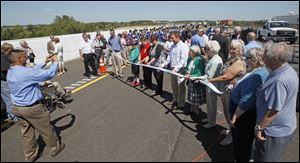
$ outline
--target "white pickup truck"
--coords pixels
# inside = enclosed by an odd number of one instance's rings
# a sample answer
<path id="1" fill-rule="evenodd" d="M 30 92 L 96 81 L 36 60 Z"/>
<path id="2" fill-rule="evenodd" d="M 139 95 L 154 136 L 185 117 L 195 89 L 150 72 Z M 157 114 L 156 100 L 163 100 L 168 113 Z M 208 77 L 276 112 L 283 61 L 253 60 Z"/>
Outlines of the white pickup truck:
<path id="1" fill-rule="evenodd" d="M 294 44 L 297 40 L 299 36 L 298 30 L 292 28 L 290 24 L 285 21 L 267 21 L 263 27 L 264 28 L 259 28 L 257 31 L 257 37 L 259 38 L 270 39 L 274 41 L 288 41 L 292 44 Z"/>

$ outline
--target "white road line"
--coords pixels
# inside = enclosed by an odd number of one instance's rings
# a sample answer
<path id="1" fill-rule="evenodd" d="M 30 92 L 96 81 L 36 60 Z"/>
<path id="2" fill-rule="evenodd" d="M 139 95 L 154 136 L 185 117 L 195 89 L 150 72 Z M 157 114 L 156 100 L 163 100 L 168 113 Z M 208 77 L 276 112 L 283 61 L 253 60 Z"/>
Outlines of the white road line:
<path id="1" fill-rule="evenodd" d="M 88 82 L 86 81 L 77 81 L 77 83 L 82 84 L 84 84 Z"/>
<path id="2" fill-rule="evenodd" d="M 71 86 L 76 86 L 76 87 L 81 85 L 83 84 L 71 84 Z"/>
<path id="3" fill-rule="evenodd" d="M 76 87 L 72 87 L 68 86 L 63 88 L 67 89 L 74 89 Z"/>
<path id="4" fill-rule="evenodd" d="M 81 80 L 87 81 L 91 81 L 93 79 L 83 79 Z"/>
<path id="5" fill-rule="evenodd" d="M 94 79 L 98 77 L 92 76 L 91 75 L 91 79 Z"/>

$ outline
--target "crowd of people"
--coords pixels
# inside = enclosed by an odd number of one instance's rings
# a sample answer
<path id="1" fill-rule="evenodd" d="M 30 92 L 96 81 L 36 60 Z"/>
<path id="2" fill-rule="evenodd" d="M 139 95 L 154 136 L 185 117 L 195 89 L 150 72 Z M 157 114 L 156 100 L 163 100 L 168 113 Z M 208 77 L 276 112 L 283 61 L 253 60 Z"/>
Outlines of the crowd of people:
<path id="1" fill-rule="evenodd" d="M 239 162 L 252 160 L 257 161 L 280 161 L 288 144 L 293 136 L 296 126 L 296 105 L 298 85 L 298 76 L 294 69 L 286 62 L 291 54 L 287 43 L 262 43 L 257 41 L 255 33 L 249 29 L 245 39 L 242 35 L 242 27 L 235 27 L 233 35 L 229 35 L 226 30 L 219 28 L 210 28 L 210 35 L 206 36 L 207 28 L 194 26 L 178 27 L 168 28 L 159 28 L 129 31 L 123 31 L 118 39 L 111 30 L 108 46 L 114 59 L 113 65 L 118 67 L 114 72 L 116 77 L 120 76 L 121 72 L 118 68 L 123 64 L 131 63 L 133 78 L 131 85 L 153 90 L 153 96 L 163 94 L 163 80 L 164 72 L 156 67 L 167 69 L 185 76 L 186 82 L 182 82 L 181 78 L 173 74 L 170 75 L 173 97 L 172 108 L 183 109 L 189 109 L 192 114 L 199 115 L 199 106 L 206 104 L 207 108 L 207 118 L 202 120 L 204 128 L 212 128 L 216 126 L 217 108 L 217 99 L 221 98 L 224 116 L 229 128 L 219 133 L 228 135 L 219 144 L 224 145 L 233 144 L 235 161 Z M 200 80 L 205 80 L 210 82 L 218 89 L 224 94 L 218 94 L 200 82 Z M 157 83 L 156 88 L 152 88 L 152 71 Z M 141 66 L 143 70 L 143 83 L 139 79 Z M 191 104 L 191 108 L 185 108 L 186 101 Z"/>
<path id="2" fill-rule="evenodd" d="M 111 61 L 115 77 L 123 78 L 122 65 L 127 65 L 131 63 L 131 69 L 133 76 L 131 85 L 153 90 L 152 96 L 163 95 L 164 69 L 173 71 L 186 77 L 184 79 L 171 73 L 170 78 L 173 96 L 172 109 L 189 110 L 191 114 L 200 115 L 200 106 L 207 104 L 207 118 L 202 120 L 204 128 L 212 128 L 216 126 L 216 121 L 218 104 L 216 101 L 220 98 L 223 109 L 223 113 L 229 128 L 219 133 L 228 135 L 220 142 L 221 146 L 233 143 L 235 161 L 241 162 L 253 159 L 260 162 L 275 161 L 280 161 L 286 148 L 294 134 L 297 125 L 296 112 L 296 105 L 298 85 L 298 76 L 294 69 L 286 62 L 291 54 L 286 43 L 263 44 L 257 43 L 255 33 L 250 31 L 244 41 L 241 36 L 241 27 L 235 27 L 235 35 L 229 35 L 226 29 L 218 27 L 188 25 L 184 26 L 161 27 L 141 30 L 131 30 L 116 34 L 114 30 L 110 30 L 110 37 L 106 40 L 101 32 L 97 32 L 96 36 L 93 40 L 87 32 L 82 34 L 83 40 L 80 44 L 79 52 L 81 60 L 84 64 L 84 76 L 99 75 L 98 70 L 100 63 Z M 57 155 L 64 148 L 64 144 L 59 142 L 55 133 L 49 121 L 49 113 L 45 112 L 40 102 L 41 92 L 38 84 L 49 80 L 55 76 L 56 72 L 60 75 L 65 73 L 63 58 L 63 49 L 58 38 L 51 36 L 47 46 L 48 54 L 45 63 L 34 65 L 34 56 L 33 51 L 24 40 L 20 42 L 22 49 L 14 49 L 11 44 L 5 43 L 1 46 L 1 95 L 7 105 L 7 111 L 10 119 L 14 121 L 20 120 L 25 157 L 28 162 L 36 159 L 38 147 L 34 137 L 35 128 L 42 135 L 53 156 Z M 219 94 L 200 82 L 201 80 L 208 81 L 224 94 Z M 48 62 L 52 63 L 49 69 L 42 70 L 43 65 Z M 157 86 L 153 89 L 152 80 L 152 72 L 156 80 Z M 143 82 L 140 81 L 140 70 L 141 66 L 143 71 Z M 186 101 L 191 104 L 191 108 L 186 108 Z M 30 64 L 25 66 L 28 59 Z M 152 67 L 163 68 L 156 69 Z"/>

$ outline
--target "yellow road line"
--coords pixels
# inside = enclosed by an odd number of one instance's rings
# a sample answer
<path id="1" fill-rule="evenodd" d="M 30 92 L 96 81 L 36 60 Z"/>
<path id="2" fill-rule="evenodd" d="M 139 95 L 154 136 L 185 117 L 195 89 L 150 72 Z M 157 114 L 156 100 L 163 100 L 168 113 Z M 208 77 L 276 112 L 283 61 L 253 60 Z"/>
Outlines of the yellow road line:
<path id="1" fill-rule="evenodd" d="M 71 91 L 71 94 L 73 94 L 77 92 L 90 85 L 108 76 L 109 75 L 111 74 L 109 73 L 108 73 L 104 75 L 99 77 L 100 78 L 96 78 L 96 79 L 89 82 Z M 123 66 L 121 67 L 122 69 L 126 67 L 127 66 Z"/>
<path id="2" fill-rule="evenodd" d="M 110 74 L 106 74 L 96 79 L 91 81 L 91 82 L 85 84 L 71 91 L 72 95 L 73 94 L 77 92 L 90 85 L 104 78 Z"/>

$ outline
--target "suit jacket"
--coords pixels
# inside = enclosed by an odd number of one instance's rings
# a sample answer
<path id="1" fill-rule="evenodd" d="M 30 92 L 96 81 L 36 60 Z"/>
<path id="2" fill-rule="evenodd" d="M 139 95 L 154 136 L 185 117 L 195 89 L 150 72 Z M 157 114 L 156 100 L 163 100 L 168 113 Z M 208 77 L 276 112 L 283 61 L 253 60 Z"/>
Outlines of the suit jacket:
<path id="1" fill-rule="evenodd" d="M 230 47 L 229 43 L 230 44 L 228 39 L 225 36 L 221 35 L 214 35 L 212 39 L 212 40 L 216 40 L 219 44 L 220 45 L 220 49 L 219 53 L 218 53 L 221 58 L 224 64 L 227 61 L 229 52 L 229 45 Z"/>
<path id="2" fill-rule="evenodd" d="M 242 35 L 240 33 L 239 35 L 233 34 L 231 38 L 231 40 L 237 39 L 241 39 L 242 37 Z"/>

